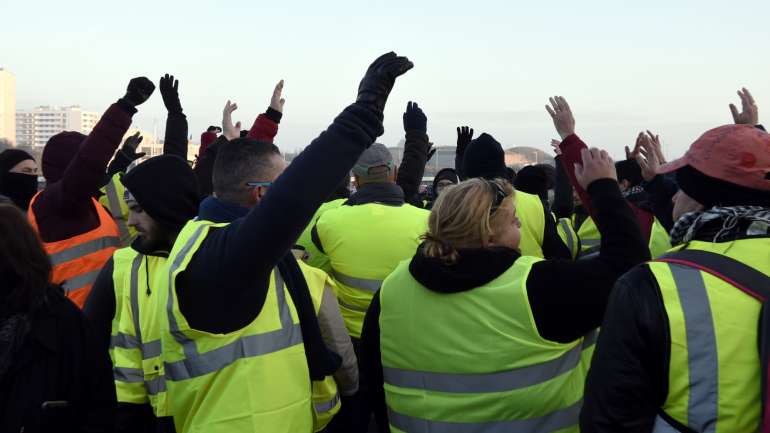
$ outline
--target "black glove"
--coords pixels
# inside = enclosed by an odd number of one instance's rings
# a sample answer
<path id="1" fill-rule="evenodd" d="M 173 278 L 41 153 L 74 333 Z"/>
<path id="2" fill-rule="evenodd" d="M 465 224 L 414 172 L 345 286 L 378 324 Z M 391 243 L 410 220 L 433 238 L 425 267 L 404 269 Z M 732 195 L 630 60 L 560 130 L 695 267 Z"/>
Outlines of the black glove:
<path id="1" fill-rule="evenodd" d="M 159 87 L 164 104 L 168 112 L 173 113 L 182 113 L 182 108 L 178 93 L 179 81 L 174 79 L 174 75 L 165 74 L 165 76 L 160 78 Z"/>
<path id="2" fill-rule="evenodd" d="M 457 146 L 456 153 L 463 155 L 468 145 L 472 141 L 474 130 L 466 125 L 462 127 L 457 127 Z"/>
<path id="3" fill-rule="evenodd" d="M 152 94 L 155 88 L 154 84 L 146 77 L 132 78 L 127 87 L 127 94 L 121 99 L 135 107 L 145 102 Z"/>
<path id="4" fill-rule="evenodd" d="M 426 133 L 427 129 L 427 118 L 423 111 L 419 107 L 417 102 L 408 102 L 406 110 L 403 115 L 403 123 L 405 132 L 412 131 L 418 131 Z"/>
<path id="5" fill-rule="evenodd" d="M 133 135 L 128 137 L 125 141 L 121 149 L 121 151 L 126 158 L 131 162 L 132 162 L 145 156 L 147 154 L 143 152 L 138 153 L 135 151 L 144 138 L 137 132 Z"/>
<path id="6" fill-rule="evenodd" d="M 365 105 L 379 113 L 382 113 L 388 97 L 397 77 L 403 74 L 409 70 L 415 65 L 405 57 L 399 57 L 394 52 L 390 52 L 381 56 L 371 64 L 360 83 L 358 91 L 357 103 Z"/>

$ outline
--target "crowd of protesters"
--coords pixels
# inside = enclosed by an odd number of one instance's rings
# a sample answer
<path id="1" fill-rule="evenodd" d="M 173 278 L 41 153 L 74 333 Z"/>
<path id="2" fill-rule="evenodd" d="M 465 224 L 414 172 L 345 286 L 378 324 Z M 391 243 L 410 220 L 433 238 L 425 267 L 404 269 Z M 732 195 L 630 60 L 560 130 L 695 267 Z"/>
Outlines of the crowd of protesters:
<path id="1" fill-rule="evenodd" d="M 759 123 L 757 104 L 747 89 L 738 91 L 742 106 L 728 105 L 734 122 L 705 131 L 678 160 L 666 161 L 658 134 L 639 132 L 624 161 L 613 161 L 605 150 L 589 147 L 578 134 L 576 116 L 563 96 L 550 97 L 543 116 L 550 116 L 560 140 L 551 140 L 556 163 L 526 166 L 517 172 L 506 166 L 503 147 L 489 132 L 476 135 L 470 126 L 458 126 L 455 167 L 442 167 L 426 192 L 420 189 L 425 167 L 435 151 L 428 135 L 428 116 L 416 102 L 409 102 L 403 115 L 404 155 L 399 165 L 378 138 L 383 132 L 383 111 L 396 79 L 415 65 L 392 51 L 374 60 L 358 85 L 357 98 L 288 165 L 275 141 L 284 111 L 283 80 L 275 86 L 267 109 L 247 131 L 231 119 L 238 105 L 227 100 L 221 124 L 205 130 L 195 164 L 186 162 L 188 127 L 178 79 L 167 74 L 157 84 L 168 113 L 163 155 L 150 158 L 136 151 L 142 139 L 137 133 L 121 143 L 138 111 L 157 86 L 145 77 L 134 78 L 89 135 L 64 131 L 48 140 L 40 161 L 14 147 L 0 153 L 0 431 L 5 432 L 604 432 L 770 432 L 770 137 Z"/>

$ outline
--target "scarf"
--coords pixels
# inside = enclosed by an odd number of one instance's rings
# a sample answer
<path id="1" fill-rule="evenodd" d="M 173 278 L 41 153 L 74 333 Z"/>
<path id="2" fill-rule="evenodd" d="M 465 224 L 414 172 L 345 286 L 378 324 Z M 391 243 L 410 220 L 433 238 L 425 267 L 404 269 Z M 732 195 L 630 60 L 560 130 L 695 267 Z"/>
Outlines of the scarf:
<path id="1" fill-rule="evenodd" d="M 734 240 L 740 237 L 770 235 L 770 208 L 755 206 L 739 206 L 721 207 L 717 206 L 707 210 L 687 213 L 679 218 L 670 233 L 672 246 L 688 242 L 692 240 L 706 240 L 712 242 L 718 242 L 728 240 Z"/>

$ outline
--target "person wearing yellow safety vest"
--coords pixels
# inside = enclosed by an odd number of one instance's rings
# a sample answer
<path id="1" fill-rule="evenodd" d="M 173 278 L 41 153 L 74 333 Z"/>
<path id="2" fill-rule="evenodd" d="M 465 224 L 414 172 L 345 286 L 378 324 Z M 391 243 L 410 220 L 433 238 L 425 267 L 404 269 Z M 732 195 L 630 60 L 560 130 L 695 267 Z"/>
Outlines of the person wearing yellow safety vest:
<path id="1" fill-rule="evenodd" d="M 427 227 L 428 211 L 405 203 L 403 190 L 396 184 L 397 170 L 394 166 L 392 155 L 384 145 L 375 143 L 363 153 L 353 168 L 354 181 L 357 191 L 339 208 L 324 213 L 313 228 L 311 234 L 316 247 L 329 257 L 332 270 L 331 275 L 337 286 L 337 297 L 347 327 L 357 350 L 364 316 L 374 293 L 379 289 L 382 281 L 401 261 L 413 253 Z M 341 417 L 349 420 L 349 425 L 339 431 L 363 431 L 369 423 L 372 411 L 365 406 L 366 378 L 362 375 L 360 391 L 356 398 L 343 402 Z"/>
<path id="2" fill-rule="evenodd" d="M 311 380 L 321 380 L 339 370 L 342 358 L 325 346 L 307 283 L 290 250 L 318 207 L 333 191 L 364 150 L 381 134 L 384 105 L 397 77 L 413 67 L 409 60 L 389 52 L 372 63 L 360 84 L 356 102 L 345 109 L 326 130 L 293 160 L 289 168 L 274 144 L 239 137 L 230 121 L 223 125 L 224 135 L 233 137 L 219 149 L 213 172 L 214 195 L 201 202 L 198 219 L 187 224 L 181 231 L 167 261 L 166 277 L 159 279 L 162 358 L 166 389 L 164 399 L 177 431 L 231 432 L 236 431 L 305 432 L 313 430 Z M 280 94 L 274 103 L 282 109 Z"/>
<path id="3" fill-rule="evenodd" d="M 130 80 L 125 96 L 121 98 L 107 110 L 87 137 L 77 132 L 63 132 L 53 136 L 45 146 L 42 157 L 42 166 L 47 186 L 33 198 L 27 215 L 30 222 L 39 234 L 54 266 L 52 277 L 53 283 L 62 285 L 68 298 L 82 308 L 90 292 L 91 287 L 101 268 L 120 244 L 119 231 L 110 214 L 94 198 L 100 186 L 108 163 L 130 125 L 137 106 L 145 102 L 155 90 L 154 84 L 144 76 Z"/>
<path id="4" fill-rule="evenodd" d="M 315 245 L 312 240 L 311 233 L 315 224 L 322 215 L 329 210 L 339 208 L 349 198 L 350 194 L 349 186 L 350 181 L 347 176 L 340 184 L 332 195 L 319 208 L 316 212 L 308 225 L 300 236 L 296 243 L 295 248 L 299 247 L 304 251 L 303 258 L 304 262 L 311 266 L 322 270 L 327 273 L 331 273 L 331 267 L 328 256 L 320 251 Z"/>
<path id="5" fill-rule="evenodd" d="M 756 127 L 756 107 L 748 92 L 740 92 L 744 103 L 741 118 L 746 124 L 728 125 L 709 130 L 694 142 L 681 159 L 660 166 L 653 152 L 646 152 L 643 164 L 660 175 L 673 172 L 680 189 L 674 197 L 672 241 L 674 248 L 662 257 L 635 268 L 618 280 L 608 305 L 587 385 L 581 423 L 582 432 L 770 432 L 770 405 L 768 401 L 770 341 L 770 184 L 770 135 Z"/>
<path id="6" fill-rule="evenodd" d="M 126 139 L 123 145 L 108 166 L 104 184 L 100 190 L 101 194 L 98 198 L 99 202 L 110 211 L 119 229 L 122 247 L 129 246 L 138 233 L 126 223 L 129 211 L 124 199 L 124 193 L 125 189 L 120 179 L 121 175 L 129 170 L 131 164 L 145 156 L 144 152 L 136 152 L 137 148 L 143 139 L 138 131 Z M 179 82 L 173 75 L 165 74 L 159 81 L 159 89 L 168 113 L 163 144 L 163 155 L 175 155 L 185 160 L 187 159 L 188 123 L 180 102 L 178 90 Z"/>
<path id="7" fill-rule="evenodd" d="M 371 398 L 381 420 L 386 417 L 393 432 L 535 432 L 564 431 L 577 432 L 578 416 L 582 402 L 583 384 L 610 289 L 619 275 L 649 257 L 632 212 L 619 193 L 611 160 L 603 150 L 586 151 L 584 170 L 579 173 L 580 181 L 595 194 L 599 221 L 604 234 L 600 256 L 587 261 L 547 260 L 520 253 L 521 225 L 512 195 L 517 194 L 506 180 L 472 179 L 446 189 L 433 207 L 425 240 L 412 259 L 402 262 L 386 280 L 367 313 L 363 338 L 365 374 L 370 374 L 373 384 Z"/>
<path id="8" fill-rule="evenodd" d="M 521 250 L 523 254 L 549 259 L 555 259 L 559 258 L 570 259 L 571 255 L 569 248 L 559 236 L 548 206 L 536 195 L 523 192 L 519 192 L 514 199 L 522 226 Z M 462 157 L 463 168 L 462 172 L 467 178 L 482 177 L 489 180 L 499 178 L 511 181 L 505 162 L 505 156 L 502 146 L 491 135 L 484 133 L 468 144 Z"/>
<path id="9" fill-rule="evenodd" d="M 160 321 L 157 313 L 160 294 L 156 282 L 165 265 L 169 253 L 179 232 L 186 223 L 197 215 L 199 196 L 195 175 L 185 160 L 173 155 L 165 155 L 150 158 L 122 177 L 122 184 L 126 185 L 125 201 L 129 207 L 128 224 L 140 234 L 130 247 L 117 250 L 102 270 L 83 311 L 91 322 L 103 349 L 110 351 L 118 402 L 116 432 L 155 431 L 156 418 L 167 416 L 163 402 L 159 395 L 164 389 L 160 353 Z"/>

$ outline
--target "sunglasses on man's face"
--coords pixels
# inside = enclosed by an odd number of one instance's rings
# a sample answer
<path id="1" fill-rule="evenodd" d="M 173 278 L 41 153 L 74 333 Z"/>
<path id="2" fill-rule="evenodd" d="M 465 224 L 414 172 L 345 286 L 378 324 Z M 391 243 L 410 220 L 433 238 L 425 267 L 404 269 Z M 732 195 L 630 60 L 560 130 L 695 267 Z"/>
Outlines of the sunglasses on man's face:
<path id="1" fill-rule="evenodd" d="M 268 187 L 272 186 L 273 182 L 246 182 L 246 186 L 254 188 L 257 187 Z"/>

